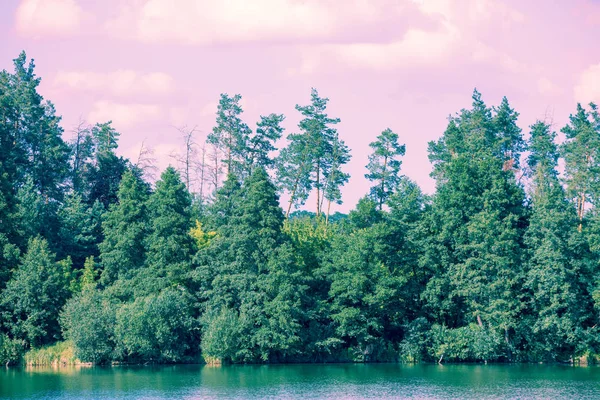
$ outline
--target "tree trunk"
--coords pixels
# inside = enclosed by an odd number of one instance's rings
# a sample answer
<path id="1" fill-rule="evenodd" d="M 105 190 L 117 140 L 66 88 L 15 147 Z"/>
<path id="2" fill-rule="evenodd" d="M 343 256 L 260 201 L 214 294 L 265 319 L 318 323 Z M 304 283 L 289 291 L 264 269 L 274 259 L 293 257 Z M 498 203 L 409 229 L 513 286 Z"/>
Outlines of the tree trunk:
<path id="1" fill-rule="evenodd" d="M 316 195 L 317 199 L 316 200 L 316 214 L 317 218 L 320 217 L 320 165 L 320 161 L 321 160 L 317 159 L 316 172 L 316 191 L 317 189 Z"/>
<path id="2" fill-rule="evenodd" d="M 388 158 L 384 156 L 384 164 L 382 173 L 381 192 L 379 202 L 379 208 L 381 212 L 383 205 L 384 201 L 385 185 L 385 174 L 386 174 Z"/>
<path id="3" fill-rule="evenodd" d="M 295 198 L 295 196 L 297 189 L 299 181 L 299 178 L 297 178 L 293 188 L 289 202 L 288 208 L 286 214 L 286 219 L 289 219 L 289 217 L 291 210 L 292 205 Z"/>

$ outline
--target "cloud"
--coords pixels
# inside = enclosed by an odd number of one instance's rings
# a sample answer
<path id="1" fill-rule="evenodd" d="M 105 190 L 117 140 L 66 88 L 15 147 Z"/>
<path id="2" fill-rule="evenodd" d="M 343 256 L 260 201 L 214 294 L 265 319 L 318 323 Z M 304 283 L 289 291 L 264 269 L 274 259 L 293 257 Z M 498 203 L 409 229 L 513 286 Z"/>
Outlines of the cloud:
<path id="1" fill-rule="evenodd" d="M 461 36 L 457 29 L 449 24 L 445 24 L 442 29 L 435 31 L 427 31 L 416 29 L 409 29 L 401 39 L 388 43 L 365 43 L 335 44 L 316 46 L 306 46 L 301 51 L 302 62 L 299 68 L 289 68 L 288 74 L 292 75 L 314 73 L 321 65 L 332 64 L 339 64 L 356 68 L 371 69 L 381 71 L 415 67 L 426 65 L 436 65 L 450 57 L 460 43 Z"/>
<path id="2" fill-rule="evenodd" d="M 262 40 L 281 41 L 304 39 L 330 38 L 344 29 L 352 29 L 362 24 L 374 23 L 384 18 L 400 14 L 405 7 L 399 6 L 395 0 L 347 0 L 342 8 L 336 1 L 302 0 L 225 0 L 221 1 L 201 0 L 179 0 L 174 8 L 172 0 L 131 0 L 122 6 L 117 17 L 108 21 L 105 26 L 106 31 L 121 37 L 128 37 L 147 42 L 174 42 L 186 44 L 205 44 L 258 41 Z"/>
<path id="3" fill-rule="evenodd" d="M 120 129 L 127 128 L 146 121 L 153 121 L 162 117 L 161 109 L 158 105 L 131 103 L 118 103 L 102 100 L 94 103 L 92 111 L 88 114 L 87 119 L 92 122 L 104 122 L 112 120 L 115 126 Z"/>
<path id="4" fill-rule="evenodd" d="M 85 14 L 75 0 L 22 0 L 16 11 L 15 18 L 16 31 L 23 35 L 33 37 L 40 37 L 47 34 L 68 34 L 78 31 Z"/>
<path id="5" fill-rule="evenodd" d="M 463 22 L 468 21 L 476 23 L 484 23 L 493 19 L 500 19 L 507 22 L 519 23 L 524 22 L 525 18 L 524 14 L 506 4 L 505 2 L 497 0 L 463 0 L 459 2 L 450 0 L 411 0 L 424 14 L 438 16 L 450 21 L 462 20 Z"/>
<path id="6" fill-rule="evenodd" d="M 589 67 L 581 73 L 577 84 L 574 88 L 574 96 L 576 101 L 581 103 L 600 102 L 600 64 L 596 64 Z"/>
<path id="7" fill-rule="evenodd" d="M 561 94 L 563 92 L 560 86 L 559 86 L 545 77 L 538 78 L 537 84 L 538 90 L 540 94 L 550 96 Z"/>
<path id="8" fill-rule="evenodd" d="M 174 87 L 174 79 L 169 75 L 161 72 L 141 73 L 131 70 L 119 70 L 109 73 L 101 73 L 86 71 L 59 71 L 54 80 L 54 86 L 68 87 L 75 90 L 96 91 L 121 96 L 136 94 L 166 94 L 171 92 Z"/>
<path id="9" fill-rule="evenodd" d="M 515 73 L 523 70 L 524 65 L 507 54 L 482 41 L 478 32 L 490 25 L 490 21 L 501 14 L 503 24 L 524 22 L 524 16 L 516 10 L 494 0 L 467 0 L 459 2 L 447 0 L 411 0 L 421 13 L 438 21 L 434 27 L 421 28 L 410 25 L 401 38 L 385 42 L 363 42 L 330 44 L 305 46 L 301 49 L 301 59 L 300 66 L 287 69 L 288 75 L 311 74 L 326 65 L 341 65 L 378 71 L 388 71 L 402 69 L 418 68 L 427 66 L 436 67 L 441 63 L 445 65 L 471 63 L 481 63 L 498 66 L 503 69 Z"/>
<path id="10" fill-rule="evenodd" d="M 362 43 L 332 46 L 332 51 L 345 62 L 355 66 L 377 69 L 393 69 L 404 66 L 412 66 L 439 62 L 451 54 L 452 50 L 458 42 L 460 35 L 453 27 L 447 26 L 444 30 L 432 32 L 410 29 L 400 41 L 389 43 Z"/>

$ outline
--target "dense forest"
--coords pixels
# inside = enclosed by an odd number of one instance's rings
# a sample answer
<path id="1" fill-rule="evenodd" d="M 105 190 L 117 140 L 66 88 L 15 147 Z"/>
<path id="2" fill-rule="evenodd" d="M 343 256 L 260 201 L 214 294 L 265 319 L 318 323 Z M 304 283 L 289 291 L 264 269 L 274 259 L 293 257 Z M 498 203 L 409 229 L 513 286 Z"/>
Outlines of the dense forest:
<path id="1" fill-rule="evenodd" d="M 589 362 L 600 355 L 600 112 L 595 104 L 578 105 L 561 131 L 566 139 L 559 144 L 553 126 L 541 120 L 522 132 L 516 112 L 505 97 L 499 106 L 488 107 L 474 90 L 471 107 L 452 115 L 440 139 L 428 145 L 437 192 L 430 197 L 402 173 L 402 159 L 406 150 L 398 133 L 375 126 L 365 175 L 372 187 L 349 214 L 332 213 L 332 204 L 342 203 L 342 186 L 351 178 L 344 170 L 351 153 L 335 127 L 340 120 L 327 114 L 328 100 L 313 89 L 308 104 L 295 106 L 302 118 L 295 131 L 284 136 L 283 115 L 263 115 L 253 128 L 244 122 L 240 95 L 221 95 L 214 125 L 205 143 L 196 143 L 195 129 L 182 128 L 182 150 L 159 177 L 149 149 L 143 147 L 137 160 L 128 160 L 116 154 L 119 135 L 110 122 L 80 123 L 69 138 L 53 105 L 39 94 L 34 65 L 23 52 L 14 62 L 14 72 L 0 72 L 0 362 L 17 364 L 25 352 L 49 346 L 69 346 L 82 362 L 195 362 L 252 363 L 352 361 L 406 361 Z"/>

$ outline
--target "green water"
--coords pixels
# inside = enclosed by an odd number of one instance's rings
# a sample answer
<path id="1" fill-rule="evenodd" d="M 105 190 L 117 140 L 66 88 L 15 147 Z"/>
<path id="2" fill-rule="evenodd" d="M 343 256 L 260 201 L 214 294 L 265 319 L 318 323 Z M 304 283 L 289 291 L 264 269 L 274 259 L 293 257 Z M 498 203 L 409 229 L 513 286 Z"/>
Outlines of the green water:
<path id="1" fill-rule="evenodd" d="M 417 398 L 421 399 L 446 398 L 524 398 L 567 399 L 600 398 L 600 367 L 572 367 L 529 365 L 411 365 L 384 364 L 368 365 L 339 364 L 328 365 L 307 365 L 231 366 L 219 367 L 195 366 L 129 367 L 114 367 L 24 368 L 0 369 L 0 398 L 33 399 L 183 399 L 205 398 L 210 399 L 235 398 L 241 399 L 288 398 L 306 399 L 311 398 Z"/>

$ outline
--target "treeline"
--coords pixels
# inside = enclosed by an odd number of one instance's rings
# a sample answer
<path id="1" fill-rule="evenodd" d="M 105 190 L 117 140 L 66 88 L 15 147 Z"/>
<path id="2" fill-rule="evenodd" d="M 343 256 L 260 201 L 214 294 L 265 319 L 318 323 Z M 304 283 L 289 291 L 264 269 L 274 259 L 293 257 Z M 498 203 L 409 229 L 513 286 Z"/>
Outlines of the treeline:
<path id="1" fill-rule="evenodd" d="M 432 197 L 422 193 L 417 184 L 401 174 L 401 160 L 405 150 L 397 134 L 387 128 L 373 141 L 366 175 L 373 187 L 348 215 L 331 214 L 331 204 L 342 202 L 341 187 L 351 178 L 344 170 L 351 153 L 335 129 L 339 119 L 327 116 L 327 101 L 313 89 L 309 105 L 296 107 L 303 118 L 280 151 L 275 146 L 284 134 L 282 114 L 263 116 L 253 131 L 242 119 L 241 96 L 221 95 L 215 126 L 204 144 L 195 143 L 194 129 L 182 128 L 185 149 L 174 157 L 177 168 L 168 167 L 154 184 L 147 178 L 155 172 L 150 151 L 143 146 L 135 163 L 116 155 L 119 133 L 108 123 L 78 126 L 71 142 L 66 142 L 54 107 L 37 93 L 39 81 L 24 53 L 16 59 L 14 72 L 0 72 L 0 361 L 18 363 L 24 351 L 67 341 L 82 362 L 232 362 L 429 361 L 571 362 L 592 360 L 600 354 L 600 116 L 595 104 L 578 108 L 562 131 L 567 139 L 559 146 L 552 126 L 540 121 L 531 126 L 526 142 L 517 123 L 518 115 L 505 98 L 498 107 L 488 107 L 475 90 L 472 106 L 451 117 L 441 138 L 428 145 L 437 191 Z M 312 212 L 292 211 L 313 198 Z M 283 193 L 289 200 L 282 209 L 278 198 Z"/>

